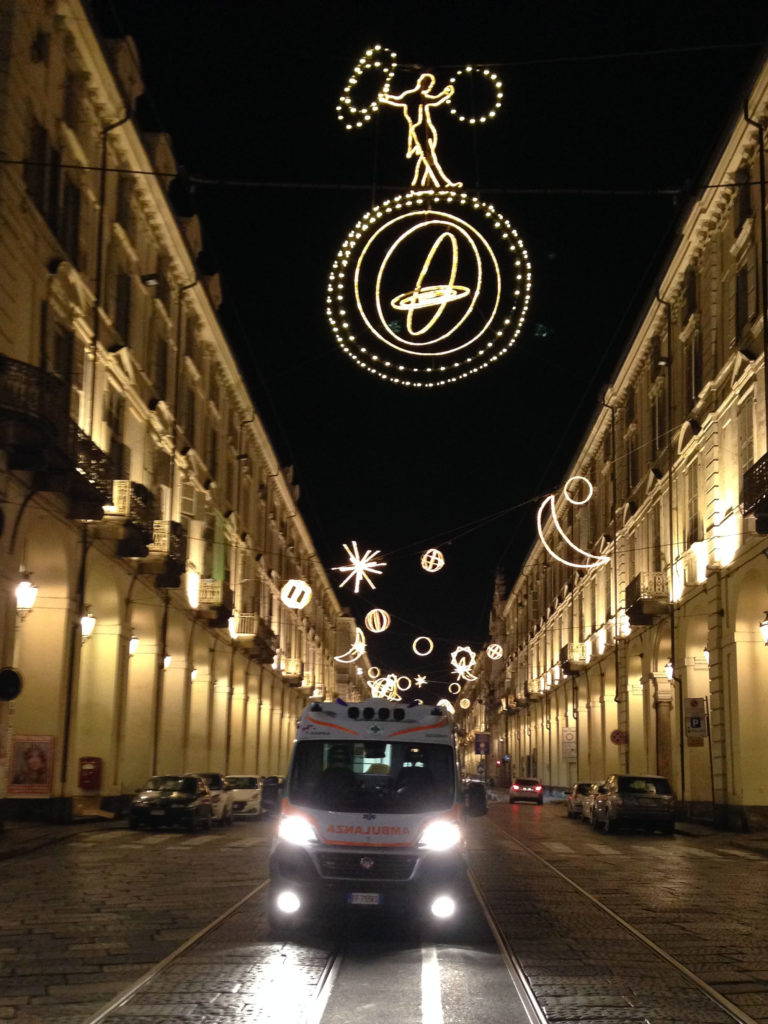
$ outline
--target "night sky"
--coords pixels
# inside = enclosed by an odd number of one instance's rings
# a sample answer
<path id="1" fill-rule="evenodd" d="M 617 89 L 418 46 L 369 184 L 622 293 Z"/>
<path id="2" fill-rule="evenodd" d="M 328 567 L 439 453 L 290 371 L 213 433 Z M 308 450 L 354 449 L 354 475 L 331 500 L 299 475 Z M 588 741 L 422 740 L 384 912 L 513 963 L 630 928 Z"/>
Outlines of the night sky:
<path id="1" fill-rule="evenodd" d="M 107 34 L 132 34 L 138 46 L 147 91 L 138 108 L 143 127 L 170 132 L 178 162 L 192 183 L 189 201 L 203 223 L 207 260 L 220 272 L 225 295 L 220 317 L 282 465 L 292 465 L 302 494 L 298 503 L 331 580 L 340 581 L 330 567 L 345 564 L 343 541 L 378 550 L 388 566 L 374 590 L 337 589 L 340 600 L 360 621 L 371 606 L 385 607 L 394 619 L 388 633 L 369 638 L 370 659 L 384 669 L 450 681 L 449 652 L 458 644 L 480 645 L 486 640 L 494 574 L 502 569 L 510 585 L 534 539 L 536 499 L 558 488 L 668 255 L 681 213 L 707 175 L 708 163 L 729 119 L 741 109 L 747 85 L 768 34 L 768 5 L 763 1 L 623 0 L 617 3 L 542 0 L 278 3 L 274 0 L 92 0 L 90 7 Z M 346 131 L 336 118 L 336 103 L 358 58 L 375 42 L 391 48 L 406 66 L 394 83 L 405 88 L 423 69 L 434 72 L 439 90 L 458 67 L 470 63 L 490 67 L 504 80 L 504 105 L 494 121 L 474 129 L 435 110 L 441 164 L 473 193 L 496 206 L 519 230 L 533 265 L 533 302 L 521 336 L 507 356 L 470 380 L 431 390 L 409 390 L 377 379 L 355 365 L 338 347 L 324 314 L 327 275 L 346 234 L 370 206 L 408 188 L 412 167 L 405 159 L 403 116 L 386 108 L 362 130 Z M 447 567 L 433 576 L 419 569 L 418 555 L 433 544 L 443 549 Z M 421 660 L 410 653 L 411 640 L 419 634 L 436 639 L 436 654 Z"/>

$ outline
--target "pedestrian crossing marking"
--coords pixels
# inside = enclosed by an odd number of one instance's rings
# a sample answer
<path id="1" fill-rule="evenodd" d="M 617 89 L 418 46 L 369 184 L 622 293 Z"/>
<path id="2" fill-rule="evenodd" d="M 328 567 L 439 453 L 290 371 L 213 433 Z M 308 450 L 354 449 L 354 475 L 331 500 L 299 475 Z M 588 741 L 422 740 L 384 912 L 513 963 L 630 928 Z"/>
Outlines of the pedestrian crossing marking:
<path id="1" fill-rule="evenodd" d="M 587 846 L 592 850 L 604 856 L 619 856 L 620 852 L 613 847 L 598 843 L 588 843 Z"/>
<path id="2" fill-rule="evenodd" d="M 750 860 L 761 860 L 765 859 L 761 855 L 734 848 L 722 848 L 717 850 L 718 853 Z"/>

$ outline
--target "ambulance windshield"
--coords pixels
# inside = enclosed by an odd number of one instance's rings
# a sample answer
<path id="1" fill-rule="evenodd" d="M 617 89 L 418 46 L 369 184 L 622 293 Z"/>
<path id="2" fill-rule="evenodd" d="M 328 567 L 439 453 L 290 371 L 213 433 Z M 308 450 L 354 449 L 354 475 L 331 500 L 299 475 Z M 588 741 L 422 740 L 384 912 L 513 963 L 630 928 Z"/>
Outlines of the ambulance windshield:
<path id="1" fill-rule="evenodd" d="M 312 808 L 350 812 L 399 813 L 416 813 L 450 808 L 456 799 L 454 753 L 449 745 L 375 741 L 334 741 L 301 740 L 296 745 L 289 785 L 290 802 Z"/>

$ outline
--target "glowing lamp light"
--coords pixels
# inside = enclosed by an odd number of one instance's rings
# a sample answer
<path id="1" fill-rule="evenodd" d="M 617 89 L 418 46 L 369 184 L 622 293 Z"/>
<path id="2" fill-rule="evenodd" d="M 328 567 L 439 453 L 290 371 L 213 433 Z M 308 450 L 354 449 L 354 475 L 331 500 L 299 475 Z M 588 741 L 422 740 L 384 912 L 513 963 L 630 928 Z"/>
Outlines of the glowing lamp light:
<path id="1" fill-rule="evenodd" d="M 375 561 L 376 556 L 381 553 L 377 550 L 368 550 L 361 556 L 356 541 L 351 541 L 351 547 L 345 543 L 343 546 L 350 560 L 348 565 L 340 567 L 334 567 L 333 571 L 348 573 L 339 585 L 343 587 L 350 579 L 355 579 L 354 593 L 358 593 L 360 584 L 364 579 L 374 590 L 375 586 L 368 573 L 380 575 L 382 568 L 386 567 L 386 563 Z"/>
<path id="2" fill-rule="evenodd" d="M 391 617 L 386 611 L 380 608 L 374 608 L 365 615 L 364 623 L 366 628 L 373 633 L 382 633 L 391 625 Z"/>
<path id="3" fill-rule="evenodd" d="M 138 649 L 139 645 L 139 637 L 133 633 L 129 640 L 128 649 L 129 653 L 129 657 L 133 657 L 136 653 Z"/>
<path id="4" fill-rule="evenodd" d="M 445 564 L 445 559 L 443 554 L 438 548 L 431 548 L 422 553 L 420 560 L 421 568 L 428 572 L 434 573 L 443 568 Z"/>
<path id="5" fill-rule="evenodd" d="M 759 627 L 764 644 L 768 647 L 768 611 L 765 611 L 763 620 L 760 622 Z"/>
<path id="6" fill-rule="evenodd" d="M 671 681 L 674 679 L 674 666 L 670 658 L 665 665 L 665 673 L 668 680 Z"/>
<path id="7" fill-rule="evenodd" d="M 459 707 L 464 710 L 466 710 L 471 707 L 471 702 L 469 698 L 463 697 L 459 702 Z"/>
<path id="8" fill-rule="evenodd" d="M 537 531 L 542 544 L 549 554 L 558 561 L 567 566 L 579 569 L 586 569 L 611 562 L 608 555 L 594 555 L 580 547 L 568 538 L 557 517 L 555 506 L 555 494 L 544 499 L 537 512 Z M 569 478 L 563 489 L 563 496 L 568 503 L 577 506 L 586 504 L 592 497 L 593 487 L 590 481 L 584 477 L 579 475 Z M 565 545 L 567 557 L 561 556 L 550 545 L 545 536 L 543 519 L 547 512 L 556 532 Z M 579 484 L 586 484 L 586 496 L 582 498 L 575 497 L 575 491 Z"/>
<path id="9" fill-rule="evenodd" d="M 412 645 L 412 649 L 415 654 L 422 657 L 430 655 L 434 649 L 434 643 L 430 637 L 424 636 L 420 636 L 415 638 Z"/>
<path id="10" fill-rule="evenodd" d="M 81 640 L 83 644 L 90 638 L 93 633 L 96 623 L 96 619 L 91 612 L 89 606 L 86 606 L 86 610 L 80 620 L 81 628 Z"/>
<path id="11" fill-rule="evenodd" d="M 281 590 L 281 600 L 284 605 L 292 609 L 301 610 L 309 604 L 312 596 L 312 589 L 304 580 L 290 579 L 284 585 Z"/>
<path id="12" fill-rule="evenodd" d="M 30 581 L 26 574 L 16 587 L 15 595 L 16 599 L 16 614 L 22 623 L 26 617 L 32 610 L 36 600 L 38 588 Z"/>
<path id="13" fill-rule="evenodd" d="M 186 572 L 186 590 L 187 600 L 190 608 L 196 609 L 199 605 L 200 583 L 200 573 L 193 569 L 188 568 Z"/>
<path id="14" fill-rule="evenodd" d="M 190 672 L 190 679 L 193 683 L 196 680 L 197 676 L 197 670 L 196 668 L 192 668 Z"/>
<path id="15" fill-rule="evenodd" d="M 492 644 L 487 648 L 486 653 L 489 659 L 495 661 L 500 660 L 503 656 L 503 649 L 501 645 L 497 644 Z"/>
<path id="16" fill-rule="evenodd" d="M 172 655 L 165 653 L 163 660 L 163 669 L 168 670 L 171 664 L 172 660 Z"/>
<path id="17" fill-rule="evenodd" d="M 710 664 L 710 653 L 709 649 L 706 645 L 703 650 L 705 660 L 707 665 L 709 666 Z"/>
<path id="18" fill-rule="evenodd" d="M 228 630 L 231 638 L 236 639 L 238 635 L 238 626 L 236 617 L 237 616 L 233 615 L 228 618 Z"/>

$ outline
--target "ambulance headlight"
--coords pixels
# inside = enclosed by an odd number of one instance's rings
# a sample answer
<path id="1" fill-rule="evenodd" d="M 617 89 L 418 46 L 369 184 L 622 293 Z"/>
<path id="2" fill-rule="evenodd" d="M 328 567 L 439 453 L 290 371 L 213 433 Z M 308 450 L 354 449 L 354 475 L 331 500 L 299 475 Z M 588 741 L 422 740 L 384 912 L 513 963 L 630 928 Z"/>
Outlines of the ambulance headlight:
<path id="1" fill-rule="evenodd" d="M 420 839 L 419 846 L 423 849 L 434 851 L 445 851 L 453 848 L 461 842 L 461 831 L 455 822 L 444 820 L 437 820 L 429 823 L 425 828 Z"/>
<path id="2" fill-rule="evenodd" d="M 278 837 L 292 845 L 305 846 L 316 842 L 316 832 L 308 820 L 298 815 L 289 815 L 282 818 L 278 827 Z"/>

